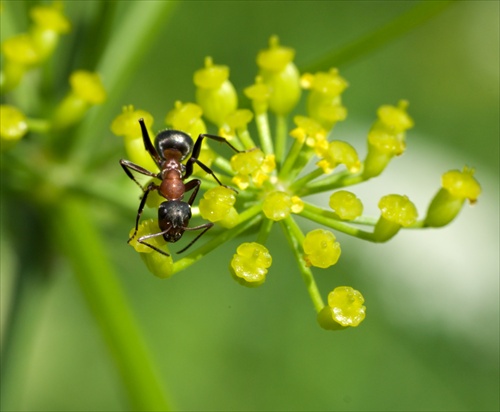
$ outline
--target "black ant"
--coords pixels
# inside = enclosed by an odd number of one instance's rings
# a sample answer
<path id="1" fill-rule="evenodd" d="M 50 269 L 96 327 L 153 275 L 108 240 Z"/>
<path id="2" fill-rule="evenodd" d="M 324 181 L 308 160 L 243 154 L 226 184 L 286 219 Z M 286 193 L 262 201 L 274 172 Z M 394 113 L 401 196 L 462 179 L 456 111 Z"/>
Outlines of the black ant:
<path id="1" fill-rule="evenodd" d="M 159 205 L 158 214 L 158 222 L 161 232 L 141 236 L 137 241 L 168 257 L 169 254 L 144 241 L 157 236 L 162 236 L 168 242 L 174 243 L 178 241 L 186 231 L 202 230 L 200 234 L 185 247 L 176 253 L 182 253 L 191 246 L 208 230 L 214 225 L 211 221 L 194 227 L 188 227 L 191 216 L 191 208 L 198 192 L 201 183 L 200 179 L 193 179 L 186 183 L 183 181 L 192 175 L 194 163 L 198 164 L 205 172 L 213 176 L 219 185 L 224 186 L 211 169 L 198 160 L 203 139 L 208 138 L 225 143 L 235 151 L 239 153 L 240 151 L 222 137 L 209 134 L 200 134 L 194 144 L 192 138 L 186 133 L 176 130 L 166 130 L 159 132 L 155 138 L 154 146 L 151 141 L 143 118 L 139 119 L 145 149 L 159 168 L 160 173 L 153 173 L 142 167 L 127 160 L 120 160 L 121 165 L 128 177 L 138 184 L 144 193 L 140 203 L 136 219 L 135 231 L 128 241 L 129 243 L 137 234 L 140 217 L 143 211 L 149 193 L 155 190 L 167 200 Z M 144 188 L 135 178 L 130 170 L 155 178 L 162 182 L 158 185 L 152 181 Z M 193 189 L 192 194 L 187 202 L 182 200 L 185 193 Z M 185 165 L 180 163 L 191 154 Z"/>

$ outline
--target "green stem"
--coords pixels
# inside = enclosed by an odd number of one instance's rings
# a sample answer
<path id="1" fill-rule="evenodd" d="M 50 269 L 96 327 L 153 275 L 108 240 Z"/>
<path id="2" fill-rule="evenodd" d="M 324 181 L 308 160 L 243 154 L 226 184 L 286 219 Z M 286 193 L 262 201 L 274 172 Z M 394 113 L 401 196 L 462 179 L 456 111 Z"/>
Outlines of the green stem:
<path id="1" fill-rule="evenodd" d="M 257 113 L 255 119 L 257 126 L 262 151 L 266 154 L 271 154 L 274 152 L 269 123 L 268 116 L 267 112 L 260 112 L 262 113 Z"/>
<path id="2" fill-rule="evenodd" d="M 370 241 L 376 242 L 372 233 L 361 230 L 338 220 L 338 217 L 332 212 L 323 209 L 308 203 L 304 203 L 304 209 L 298 214 L 301 216 L 308 219 L 349 235 Z"/>
<path id="3" fill-rule="evenodd" d="M 276 115 L 276 130 L 275 147 L 276 161 L 278 168 L 281 166 L 286 150 L 286 146 L 288 134 L 287 116 L 283 115 Z"/>
<path id="4" fill-rule="evenodd" d="M 230 176 L 234 176 L 236 174 L 233 170 L 229 161 L 221 156 L 217 155 L 212 163 L 215 166 L 223 172 Z"/>
<path id="5" fill-rule="evenodd" d="M 254 148 L 256 147 L 256 145 L 251 136 L 247 128 L 243 128 L 245 129 L 238 130 L 238 135 L 246 151 Z"/>
<path id="6" fill-rule="evenodd" d="M 295 181 L 289 188 L 292 192 L 294 192 L 300 188 L 307 186 L 309 182 L 323 175 L 324 175 L 324 171 L 320 168 L 317 168 L 305 175 L 301 178 Z"/>
<path id="7" fill-rule="evenodd" d="M 317 180 L 306 185 L 299 185 L 299 180 L 292 185 L 292 189 L 296 190 L 296 194 L 301 197 L 311 195 L 317 193 L 328 191 L 361 183 L 367 180 L 360 174 L 353 175 L 350 171 L 345 171 L 326 176 L 322 179 Z"/>
<path id="8" fill-rule="evenodd" d="M 333 51 L 325 57 L 309 65 L 299 68 L 301 72 L 314 72 L 346 64 L 366 55 L 370 52 L 382 47 L 392 41 L 398 38 L 430 20 L 431 18 L 440 13 L 455 2 L 457 0 L 447 0 L 445 1 L 422 1 L 410 10 L 381 27 L 363 36 L 339 49 Z"/>
<path id="9" fill-rule="evenodd" d="M 54 225 L 59 238 L 60 247 L 64 250 L 69 259 L 86 300 L 112 353 L 130 398 L 131 406 L 134 410 L 161 411 L 171 410 L 162 386 L 161 381 L 127 300 L 118 279 L 105 253 L 106 247 L 101 241 L 98 233 L 88 215 L 87 206 L 72 197 L 61 201 Z"/>
<path id="10" fill-rule="evenodd" d="M 315 309 L 318 314 L 321 311 L 325 305 L 315 281 L 314 277 L 310 268 L 306 266 L 306 264 L 301 252 L 304 236 L 297 224 L 289 215 L 288 217 L 281 221 L 280 220 L 283 230 L 293 252 L 303 279 Z"/>
<path id="11" fill-rule="evenodd" d="M 27 118 L 28 129 L 32 132 L 36 133 L 41 134 L 47 133 L 50 129 L 51 125 L 49 121 L 44 119 Z"/>
<path id="12" fill-rule="evenodd" d="M 289 179 L 292 174 L 292 171 L 297 159 L 300 155 L 304 145 L 304 143 L 299 141 L 298 139 L 294 139 L 291 147 L 286 157 L 282 168 L 279 172 L 279 180 Z"/>
<path id="13" fill-rule="evenodd" d="M 260 227 L 259 233 L 256 242 L 263 245 L 265 244 L 268 238 L 273 225 L 274 221 L 270 219 L 264 219 Z"/>

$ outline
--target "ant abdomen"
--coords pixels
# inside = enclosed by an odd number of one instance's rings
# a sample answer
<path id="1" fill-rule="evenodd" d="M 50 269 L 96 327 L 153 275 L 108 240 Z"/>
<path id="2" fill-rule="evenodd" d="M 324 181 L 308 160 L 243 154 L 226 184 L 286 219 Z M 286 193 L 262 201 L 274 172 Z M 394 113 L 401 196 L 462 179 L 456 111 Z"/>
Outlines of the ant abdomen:
<path id="1" fill-rule="evenodd" d="M 181 131 L 175 130 L 164 130 L 159 132 L 155 139 L 155 147 L 159 155 L 165 160 L 164 154 L 165 150 L 178 150 L 183 156 L 178 160 L 182 161 L 191 153 L 194 144 L 192 138 L 187 134 Z"/>

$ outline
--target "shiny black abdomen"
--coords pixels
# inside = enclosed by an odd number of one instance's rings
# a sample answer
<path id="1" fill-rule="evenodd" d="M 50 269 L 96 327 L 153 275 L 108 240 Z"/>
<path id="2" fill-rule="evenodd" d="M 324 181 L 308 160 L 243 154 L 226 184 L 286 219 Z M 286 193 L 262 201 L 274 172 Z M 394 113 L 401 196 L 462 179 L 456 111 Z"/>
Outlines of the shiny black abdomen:
<path id="1" fill-rule="evenodd" d="M 181 131 L 175 130 L 166 130 L 159 132 L 155 139 L 155 147 L 159 155 L 163 158 L 164 151 L 168 149 L 176 149 L 182 154 L 182 158 L 179 160 L 184 160 L 191 152 L 193 148 L 193 141 L 191 137 L 187 134 Z"/>

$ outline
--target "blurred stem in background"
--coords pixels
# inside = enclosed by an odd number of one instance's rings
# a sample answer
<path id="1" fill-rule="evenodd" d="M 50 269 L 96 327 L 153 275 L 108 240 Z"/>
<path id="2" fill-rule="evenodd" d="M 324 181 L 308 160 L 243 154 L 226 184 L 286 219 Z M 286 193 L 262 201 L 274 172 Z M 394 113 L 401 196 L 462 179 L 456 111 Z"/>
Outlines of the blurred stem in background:
<path id="1" fill-rule="evenodd" d="M 126 12 L 113 30 L 113 20 L 116 15 L 116 3 L 101 2 L 96 8 L 94 26 L 103 28 L 81 36 L 90 44 L 101 46 L 84 60 L 86 68 L 97 71 L 106 81 L 107 100 L 105 105 L 87 114 L 82 123 L 65 132 L 65 148 L 53 147 L 61 140 L 44 126 L 45 134 L 40 140 L 44 163 L 33 165 L 23 160 L 21 152 L 2 152 L 2 187 L 7 188 L 2 195 L 10 196 L 25 205 L 17 215 L 26 219 L 12 221 L 8 231 L 19 263 L 15 277 L 16 284 L 6 329 L 2 341 L 2 409 L 11 409 L 21 401 L 22 383 L 26 371 L 40 313 L 37 309 L 43 301 L 50 282 L 52 257 L 61 250 L 68 258 L 85 298 L 111 352 L 121 375 L 132 408 L 136 410 L 169 410 L 171 407 L 162 382 L 119 282 L 118 277 L 109 261 L 98 231 L 88 212 L 89 202 L 95 200 L 95 194 L 85 189 L 93 166 L 94 149 L 102 135 L 99 131 L 108 130 L 112 115 L 121 104 L 120 99 L 123 91 L 132 79 L 136 69 L 163 25 L 167 24 L 173 10 L 171 2 L 132 2 L 125 4 Z M 338 50 L 334 50 L 304 69 L 308 71 L 323 70 L 350 62 L 390 42 L 444 10 L 452 1 L 424 1 L 391 22 Z M 34 101 L 41 107 L 31 108 L 31 112 L 44 112 L 42 99 L 33 99 L 33 90 L 25 84 L 1 99 L 10 103 Z M 15 20 L 5 3 L 2 19 Z M 68 171 L 65 181 L 61 181 L 61 171 Z M 56 244 L 51 244 L 51 233 L 56 233 Z M 75 45 L 74 52 L 81 50 L 80 45 Z M 57 162 L 50 157 L 57 152 Z"/>

